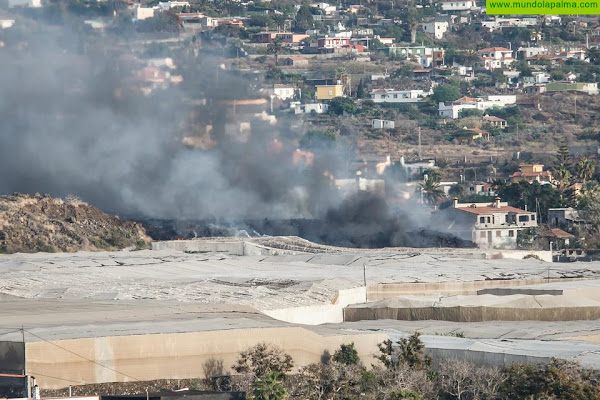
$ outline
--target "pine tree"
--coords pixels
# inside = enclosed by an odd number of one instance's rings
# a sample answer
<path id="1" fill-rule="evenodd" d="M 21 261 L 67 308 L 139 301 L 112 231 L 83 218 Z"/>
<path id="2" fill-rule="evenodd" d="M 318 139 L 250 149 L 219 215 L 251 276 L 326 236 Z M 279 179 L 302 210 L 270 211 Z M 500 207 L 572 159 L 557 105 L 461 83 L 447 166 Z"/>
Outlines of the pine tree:
<path id="1" fill-rule="evenodd" d="M 361 79 L 357 88 L 356 95 L 357 99 L 360 99 L 364 97 L 364 87 L 363 80 Z"/>
<path id="2" fill-rule="evenodd" d="M 556 157 L 558 161 L 559 166 L 569 168 L 571 164 L 571 157 L 570 152 L 567 145 L 563 142 L 560 146 L 556 154 Z"/>

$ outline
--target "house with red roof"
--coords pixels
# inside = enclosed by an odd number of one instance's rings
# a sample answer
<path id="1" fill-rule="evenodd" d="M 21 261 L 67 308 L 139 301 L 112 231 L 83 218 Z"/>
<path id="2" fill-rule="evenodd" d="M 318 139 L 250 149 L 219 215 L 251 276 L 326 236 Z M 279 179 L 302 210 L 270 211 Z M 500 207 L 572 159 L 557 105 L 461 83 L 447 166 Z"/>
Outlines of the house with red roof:
<path id="1" fill-rule="evenodd" d="M 544 164 L 521 164 L 520 167 L 520 171 L 514 172 L 510 177 L 511 182 L 516 183 L 522 181 L 526 181 L 530 183 L 536 181 L 542 184 L 550 184 L 552 181 L 552 175 L 550 171 L 543 171 Z"/>
<path id="2" fill-rule="evenodd" d="M 518 232 L 525 229 L 538 227 L 537 213 L 509 206 L 507 202 L 502 202 L 497 196 L 491 203 L 459 203 L 457 198 L 453 198 L 453 205 L 441 211 L 448 223 L 448 229 L 457 236 L 471 240 L 482 248 L 516 248 Z"/>
<path id="3" fill-rule="evenodd" d="M 491 47 L 489 48 L 485 48 L 478 51 L 478 54 L 484 62 L 485 69 L 490 70 L 506 67 L 510 66 L 516 60 L 513 56 L 513 50 L 502 47 Z"/>

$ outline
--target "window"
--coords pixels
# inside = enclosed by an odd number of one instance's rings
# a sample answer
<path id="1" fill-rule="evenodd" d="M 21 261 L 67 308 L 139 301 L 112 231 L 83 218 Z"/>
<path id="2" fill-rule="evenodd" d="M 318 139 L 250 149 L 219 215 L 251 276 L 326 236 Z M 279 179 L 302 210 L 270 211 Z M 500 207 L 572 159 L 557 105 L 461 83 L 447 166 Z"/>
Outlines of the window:
<path id="1" fill-rule="evenodd" d="M 485 239 L 486 237 L 486 231 L 481 231 L 480 234 L 480 238 Z"/>
<path id="2" fill-rule="evenodd" d="M 491 223 L 491 217 L 487 217 L 487 223 Z"/>
<path id="3" fill-rule="evenodd" d="M 480 223 L 484 223 L 485 221 L 485 217 L 480 217 Z"/>
<path id="4" fill-rule="evenodd" d="M 525 222 L 529 221 L 529 216 L 525 215 L 520 215 L 519 218 L 519 222 Z"/>
<path id="5" fill-rule="evenodd" d="M 514 230 L 509 230 L 509 237 L 514 237 Z"/>
<path id="6" fill-rule="evenodd" d="M 393 95 L 394 99 L 398 98 L 398 96 L 399 95 L 395 94 Z"/>
<path id="7" fill-rule="evenodd" d="M 501 231 L 499 230 L 497 231 L 496 232 L 496 237 L 501 237 L 502 235 L 501 236 Z"/>
<path id="8" fill-rule="evenodd" d="M 535 215 L 531 215 L 531 221 L 535 221 Z"/>

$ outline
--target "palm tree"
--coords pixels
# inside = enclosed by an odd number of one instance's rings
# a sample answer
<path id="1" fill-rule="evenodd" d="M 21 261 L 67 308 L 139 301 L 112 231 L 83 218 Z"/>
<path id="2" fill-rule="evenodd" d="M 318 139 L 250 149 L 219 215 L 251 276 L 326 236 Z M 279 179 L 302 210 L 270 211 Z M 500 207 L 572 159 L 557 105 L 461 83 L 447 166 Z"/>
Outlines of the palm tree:
<path id="1" fill-rule="evenodd" d="M 423 183 L 419 183 L 419 187 L 422 195 L 423 200 L 428 204 L 437 205 L 445 198 L 445 194 L 439 183 L 429 176 Z"/>
<path id="2" fill-rule="evenodd" d="M 591 179 L 594 174 L 595 170 L 595 166 L 594 162 L 586 157 L 583 157 L 577 164 L 576 166 L 578 178 L 584 183 Z"/>
<path id="3" fill-rule="evenodd" d="M 278 57 L 282 50 L 283 50 L 283 46 L 281 40 L 277 38 L 267 46 L 267 53 L 275 55 L 274 56 L 275 60 L 275 64 L 277 67 L 278 63 Z"/>
<path id="4" fill-rule="evenodd" d="M 262 379 L 256 379 L 253 385 L 253 398 L 257 400 L 283 400 L 286 396 L 286 389 L 280 380 L 281 374 L 275 371 L 271 371 Z"/>
<path id="5" fill-rule="evenodd" d="M 563 164 L 557 169 L 555 170 L 554 175 L 554 182 L 557 187 L 561 193 L 561 199 L 563 196 L 564 192 L 571 184 L 572 176 L 569 170 Z"/>
<path id="6" fill-rule="evenodd" d="M 442 175 L 439 169 L 428 169 L 423 172 L 423 174 L 428 178 L 432 179 L 434 182 L 438 183 L 441 181 Z"/>

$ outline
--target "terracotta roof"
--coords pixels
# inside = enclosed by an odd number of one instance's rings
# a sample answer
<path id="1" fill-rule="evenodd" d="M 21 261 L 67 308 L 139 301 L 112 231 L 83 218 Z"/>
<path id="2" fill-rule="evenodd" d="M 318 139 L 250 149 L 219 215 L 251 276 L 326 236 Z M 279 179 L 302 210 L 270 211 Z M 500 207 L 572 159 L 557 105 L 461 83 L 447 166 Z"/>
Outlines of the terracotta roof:
<path id="1" fill-rule="evenodd" d="M 574 237 L 574 235 L 568 233 L 559 228 L 553 228 L 546 231 L 542 232 L 538 234 L 538 236 L 543 237 L 551 237 L 565 239 Z"/>
<path id="2" fill-rule="evenodd" d="M 501 51 L 504 52 L 512 52 L 512 50 L 502 47 L 493 47 L 489 48 L 485 48 L 478 51 L 478 53 L 489 52 Z"/>
<path id="3" fill-rule="evenodd" d="M 487 207 L 468 207 L 454 208 L 457 210 L 477 215 L 482 214 L 508 213 L 528 214 L 532 213 L 531 212 L 519 209 L 515 207 L 508 206 L 494 207 L 489 206 Z"/>
<path id="4" fill-rule="evenodd" d="M 455 105 L 463 103 L 474 103 L 476 102 L 480 100 L 478 98 L 466 97 L 462 97 L 453 102 Z"/>

